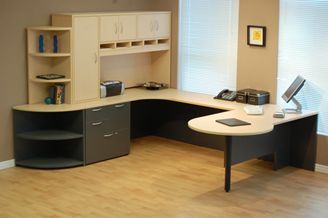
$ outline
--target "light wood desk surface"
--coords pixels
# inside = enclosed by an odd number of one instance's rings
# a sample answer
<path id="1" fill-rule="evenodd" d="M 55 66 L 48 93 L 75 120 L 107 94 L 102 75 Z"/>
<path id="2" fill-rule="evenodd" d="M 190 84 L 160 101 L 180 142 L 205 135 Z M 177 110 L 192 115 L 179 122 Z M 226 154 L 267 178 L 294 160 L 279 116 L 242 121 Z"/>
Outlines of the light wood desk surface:
<path id="1" fill-rule="evenodd" d="M 316 112 L 309 111 L 305 111 L 301 114 L 286 114 L 284 119 L 273 118 L 273 113 L 278 110 L 280 110 L 279 106 L 271 104 L 264 105 L 264 115 L 247 115 L 244 110 L 244 104 L 213 99 L 213 96 L 209 95 L 182 91 L 174 89 L 168 89 L 153 91 L 147 90 L 140 88 L 134 88 L 132 89 L 127 89 L 123 95 L 105 98 L 95 101 L 76 104 L 51 105 L 37 104 L 15 106 L 14 110 L 33 112 L 65 112 L 82 110 L 127 102 L 142 100 L 166 100 L 202 106 L 226 110 L 226 112 L 206 116 L 193 119 L 188 122 L 189 127 L 194 130 L 199 132 L 218 135 L 235 136 L 257 135 L 267 133 L 273 130 L 274 126 L 277 125 L 317 114 Z M 214 121 L 217 119 L 224 119 L 227 118 L 236 118 L 250 123 L 252 125 L 235 127 L 229 127 Z"/>

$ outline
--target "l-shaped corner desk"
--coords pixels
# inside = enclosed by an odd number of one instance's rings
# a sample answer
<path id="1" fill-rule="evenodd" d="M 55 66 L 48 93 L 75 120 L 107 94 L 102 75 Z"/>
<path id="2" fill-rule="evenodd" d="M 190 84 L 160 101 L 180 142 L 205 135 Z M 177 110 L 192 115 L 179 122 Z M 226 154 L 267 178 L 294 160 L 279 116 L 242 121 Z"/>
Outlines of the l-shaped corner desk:
<path id="1" fill-rule="evenodd" d="M 264 114 L 255 116 L 246 114 L 243 109 L 245 105 L 240 103 L 214 100 L 212 96 L 170 89 L 152 91 L 139 88 L 127 89 L 123 95 L 106 98 L 91 102 L 76 104 L 50 105 L 40 104 L 23 105 L 14 107 L 14 149 L 16 165 L 35 168 L 61 168 L 85 165 L 129 154 L 130 148 L 130 139 L 150 135 L 154 135 L 217 149 L 224 151 L 225 182 L 225 191 L 229 193 L 231 184 L 231 166 L 255 158 L 272 159 L 274 169 L 279 169 L 288 165 L 309 170 L 314 170 L 316 157 L 316 148 L 317 112 L 305 111 L 301 114 L 287 114 L 284 119 L 273 118 L 273 113 L 280 108 L 276 105 L 270 104 L 264 105 Z M 236 118 L 252 124 L 247 126 L 230 127 L 216 122 L 215 119 Z"/>

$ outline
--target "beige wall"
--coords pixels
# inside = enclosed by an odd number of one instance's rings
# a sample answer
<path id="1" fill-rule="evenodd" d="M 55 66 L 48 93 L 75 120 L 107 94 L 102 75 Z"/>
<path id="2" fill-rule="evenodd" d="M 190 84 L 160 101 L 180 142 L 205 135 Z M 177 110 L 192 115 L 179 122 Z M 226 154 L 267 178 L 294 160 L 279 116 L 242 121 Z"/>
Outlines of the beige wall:
<path id="1" fill-rule="evenodd" d="M 278 45 L 279 7 L 279 0 L 240 0 L 239 28 L 238 53 L 237 78 L 237 89 L 252 88 L 269 91 L 270 93 L 270 99 L 273 104 L 276 100 L 276 89 L 277 67 Z M 247 46 L 247 25 L 251 25 L 266 26 L 267 28 L 266 47 Z"/>
<path id="2" fill-rule="evenodd" d="M 1 77 L 0 84 L 0 97 L 1 101 L 0 106 L 0 162 L 14 158 L 13 157 L 12 115 L 11 106 L 27 103 L 26 61 L 26 36 L 25 29 L 27 26 L 48 25 L 50 22 L 50 14 L 55 12 L 84 11 L 112 11 L 135 10 L 149 10 L 149 6 L 153 0 L 30 0 L 26 1 L 22 0 L 1 0 L 0 7 L 0 26 L 1 32 L 0 49 L 0 73 Z"/>

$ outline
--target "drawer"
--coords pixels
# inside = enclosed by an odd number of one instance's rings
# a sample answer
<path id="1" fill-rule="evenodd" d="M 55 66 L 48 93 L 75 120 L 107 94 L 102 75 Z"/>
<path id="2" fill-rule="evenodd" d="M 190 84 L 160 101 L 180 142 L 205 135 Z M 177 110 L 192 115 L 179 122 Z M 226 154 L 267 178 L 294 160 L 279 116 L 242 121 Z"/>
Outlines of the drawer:
<path id="1" fill-rule="evenodd" d="M 107 130 L 130 129 L 130 103 L 125 103 L 123 104 L 119 104 L 111 106 L 108 107 L 106 111 L 106 126 Z"/>
<path id="2" fill-rule="evenodd" d="M 110 145 L 110 157 L 108 158 L 114 158 L 119 157 L 124 155 L 128 155 L 130 151 L 130 130 L 126 129 L 121 130 L 115 131 L 114 132 L 110 134 L 115 134 L 112 136 L 104 139 L 107 140 L 106 144 Z"/>
<path id="3" fill-rule="evenodd" d="M 88 109 L 86 111 L 86 123 L 97 122 L 107 120 L 112 120 L 113 123 L 118 124 L 123 123 L 125 128 L 128 123 L 129 126 L 130 118 L 130 103 L 121 103 L 123 104 L 119 104 L 108 106 L 103 107 Z"/>
<path id="4" fill-rule="evenodd" d="M 125 155 L 129 154 L 130 148 L 130 130 L 128 129 L 112 131 L 105 131 L 101 125 L 93 126 L 87 129 L 86 136 L 86 164 L 88 164 L 105 160 Z"/>

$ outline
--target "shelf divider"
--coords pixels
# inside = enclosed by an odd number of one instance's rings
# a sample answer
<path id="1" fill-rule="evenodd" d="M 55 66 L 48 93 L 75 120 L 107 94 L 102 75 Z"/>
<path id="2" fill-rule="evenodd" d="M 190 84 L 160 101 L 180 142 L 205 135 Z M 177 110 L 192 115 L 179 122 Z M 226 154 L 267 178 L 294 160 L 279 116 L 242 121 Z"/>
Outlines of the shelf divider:
<path id="1" fill-rule="evenodd" d="M 34 131 L 21 133 L 17 134 L 17 137 L 23 139 L 31 140 L 48 141 L 54 141 L 67 140 L 83 138 L 83 134 L 76 133 L 68 131 L 60 130 L 37 130 L 39 131 Z"/>

